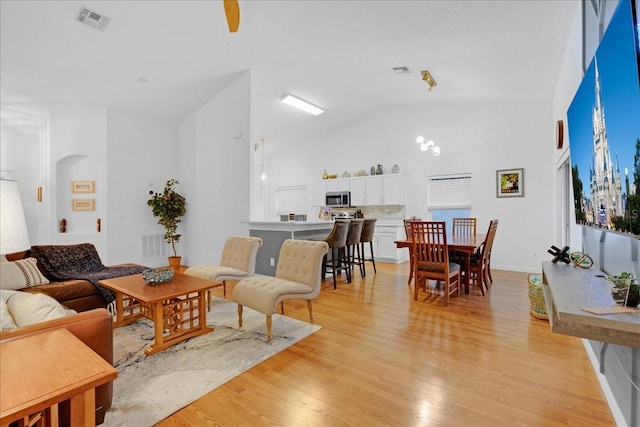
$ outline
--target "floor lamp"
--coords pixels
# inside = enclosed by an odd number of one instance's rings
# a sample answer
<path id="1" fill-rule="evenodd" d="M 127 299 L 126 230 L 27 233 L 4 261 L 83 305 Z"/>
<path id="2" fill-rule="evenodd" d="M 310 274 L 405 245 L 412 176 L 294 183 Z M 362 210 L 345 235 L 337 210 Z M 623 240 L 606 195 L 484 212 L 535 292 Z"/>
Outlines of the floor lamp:
<path id="1" fill-rule="evenodd" d="M 30 243 L 22 204 L 17 181 L 1 179 L 0 182 L 0 254 L 9 254 L 24 251 L 30 249 Z"/>

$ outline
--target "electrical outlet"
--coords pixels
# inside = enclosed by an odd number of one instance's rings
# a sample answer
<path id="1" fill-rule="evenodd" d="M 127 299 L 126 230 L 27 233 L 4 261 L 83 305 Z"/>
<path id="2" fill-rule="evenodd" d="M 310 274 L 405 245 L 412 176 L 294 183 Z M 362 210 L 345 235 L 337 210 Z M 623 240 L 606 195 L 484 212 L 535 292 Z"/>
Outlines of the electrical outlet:
<path id="1" fill-rule="evenodd" d="M 538 258 L 538 253 L 537 251 L 533 251 L 532 256 L 534 258 Z"/>
<path id="2" fill-rule="evenodd" d="M 270 266 L 273 266 L 271 267 L 275 266 L 275 262 L 274 258 L 270 258 Z"/>

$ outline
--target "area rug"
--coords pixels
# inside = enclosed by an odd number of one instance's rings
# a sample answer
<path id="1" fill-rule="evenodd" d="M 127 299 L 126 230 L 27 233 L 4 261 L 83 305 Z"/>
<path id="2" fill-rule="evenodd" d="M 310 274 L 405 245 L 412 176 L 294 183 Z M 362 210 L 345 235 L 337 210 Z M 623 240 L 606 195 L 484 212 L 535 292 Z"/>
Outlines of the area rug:
<path id="1" fill-rule="evenodd" d="M 271 343 L 265 343 L 266 329 L 265 315 L 245 307 L 243 313 L 243 329 L 238 329 L 237 305 L 233 302 L 217 298 L 212 301 L 211 311 L 207 313 L 207 324 L 216 327 L 213 332 L 187 340 L 151 356 L 145 356 L 144 350 L 154 339 L 153 323 L 145 319 L 114 330 L 114 364 L 119 374 L 115 381 L 112 407 L 106 414 L 104 426 L 151 426 L 247 370 L 319 330 L 319 326 L 276 314 L 273 315 Z"/>

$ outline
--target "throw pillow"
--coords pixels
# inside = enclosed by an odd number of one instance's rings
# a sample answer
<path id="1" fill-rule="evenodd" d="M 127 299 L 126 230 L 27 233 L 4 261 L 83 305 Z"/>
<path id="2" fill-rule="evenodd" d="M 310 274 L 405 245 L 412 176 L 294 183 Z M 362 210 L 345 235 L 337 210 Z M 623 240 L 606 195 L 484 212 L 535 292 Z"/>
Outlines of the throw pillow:
<path id="1" fill-rule="evenodd" d="M 7 330 L 16 328 L 16 324 L 14 323 L 13 319 L 8 310 L 7 304 L 4 299 L 0 298 L 0 330 Z"/>
<path id="2" fill-rule="evenodd" d="M 25 326 L 66 316 L 68 313 L 60 303 L 50 296 L 40 293 L 16 292 L 8 298 L 6 302 L 9 312 L 17 326 Z"/>
<path id="3" fill-rule="evenodd" d="M 11 290 L 18 290 L 27 287 L 49 283 L 48 279 L 44 277 L 37 267 L 37 262 L 35 258 L 26 258 L 10 262 L 4 262 L 0 263 L 0 289 Z"/>

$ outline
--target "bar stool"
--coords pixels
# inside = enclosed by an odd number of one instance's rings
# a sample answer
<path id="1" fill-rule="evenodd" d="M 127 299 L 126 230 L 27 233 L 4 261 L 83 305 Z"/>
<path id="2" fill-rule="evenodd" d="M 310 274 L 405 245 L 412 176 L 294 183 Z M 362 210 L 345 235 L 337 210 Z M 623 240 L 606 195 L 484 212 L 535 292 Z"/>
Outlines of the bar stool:
<path id="1" fill-rule="evenodd" d="M 375 262 L 373 246 L 373 238 L 375 227 L 375 223 L 378 219 L 372 218 L 370 219 L 365 219 L 364 222 L 363 227 L 360 238 L 360 249 L 361 253 L 358 254 L 358 261 L 362 267 L 363 277 L 366 277 L 365 261 L 371 261 L 374 269 L 374 273 L 377 273 Z M 369 242 L 371 257 L 369 258 L 365 258 L 365 243 Z"/>
<path id="2" fill-rule="evenodd" d="M 351 275 L 354 269 L 354 265 L 359 265 L 361 277 L 364 277 L 363 269 L 364 267 L 360 253 L 360 243 L 361 235 L 365 219 L 352 219 L 350 222 L 349 230 L 346 243 L 347 261 L 349 268 L 349 274 Z M 357 257 L 355 256 L 357 251 Z"/>
<path id="3" fill-rule="evenodd" d="M 323 240 L 328 244 L 331 255 L 331 260 L 327 260 L 327 255 L 324 256 L 322 265 L 323 279 L 325 274 L 331 272 L 333 277 L 333 281 L 334 289 L 337 289 L 336 282 L 336 274 L 342 271 L 346 271 L 348 283 L 351 283 L 351 277 L 349 267 L 346 261 L 346 243 L 350 225 L 350 220 L 335 220 L 333 228 L 329 235 Z"/>

